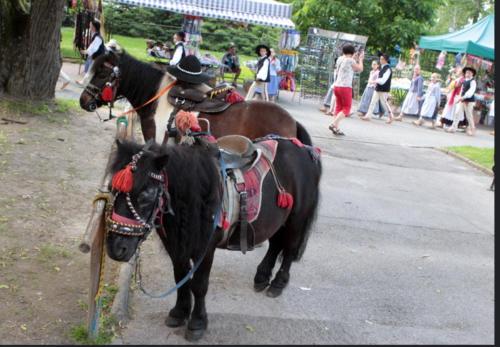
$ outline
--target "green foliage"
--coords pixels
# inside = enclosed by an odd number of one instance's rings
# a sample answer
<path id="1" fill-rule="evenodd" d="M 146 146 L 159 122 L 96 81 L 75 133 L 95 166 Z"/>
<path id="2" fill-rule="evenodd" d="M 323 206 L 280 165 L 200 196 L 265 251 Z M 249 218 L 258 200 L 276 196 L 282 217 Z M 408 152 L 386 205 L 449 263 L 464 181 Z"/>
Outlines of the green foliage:
<path id="1" fill-rule="evenodd" d="M 411 0 L 294 0 L 294 20 L 304 36 L 309 27 L 317 27 L 328 30 L 338 31 L 368 36 L 367 47 L 375 51 L 379 49 L 390 54 L 394 53 L 394 47 L 397 43 L 402 47 L 410 47 L 414 41 L 418 41 L 419 36 L 431 27 L 435 18 L 435 12 L 444 0 L 421 0 L 417 1 Z"/>
<path id="2" fill-rule="evenodd" d="M 65 115 L 72 110 L 79 110 L 78 101 L 74 100 L 61 99 L 57 99 L 54 101 L 33 101 L 10 99 L 3 98 L 5 99 L 0 99 L 0 113 L 3 113 L 11 115 L 29 114 L 35 116 L 40 116 Z"/>
<path id="3" fill-rule="evenodd" d="M 455 31 L 460 29 L 465 26 L 470 22 L 475 23 L 478 19 L 494 12 L 494 0 L 462 0 L 458 1 L 454 0 L 445 0 L 443 4 L 437 9 L 437 20 L 435 25 L 429 30 L 428 35 L 437 35 Z"/>
<path id="4" fill-rule="evenodd" d="M 459 154 L 477 163 L 486 168 L 491 169 L 494 163 L 494 148 L 484 148 L 469 146 L 456 146 L 454 147 L 445 147 L 449 150 Z"/>
<path id="5" fill-rule="evenodd" d="M 405 98 L 408 91 L 404 89 L 391 89 L 390 93 L 393 99 L 393 104 L 397 106 L 399 106 L 403 104 Z"/>

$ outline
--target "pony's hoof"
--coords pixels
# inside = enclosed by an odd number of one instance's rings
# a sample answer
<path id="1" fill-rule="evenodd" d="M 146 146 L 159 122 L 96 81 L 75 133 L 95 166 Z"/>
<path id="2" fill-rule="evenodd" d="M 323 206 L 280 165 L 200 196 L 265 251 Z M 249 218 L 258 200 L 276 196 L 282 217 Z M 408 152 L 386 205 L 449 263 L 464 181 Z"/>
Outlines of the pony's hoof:
<path id="1" fill-rule="evenodd" d="M 269 297 L 274 298 L 279 296 L 282 294 L 283 288 L 279 288 L 271 286 L 271 288 L 270 286 L 266 292 L 266 295 Z"/>
<path id="2" fill-rule="evenodd" d="M 256 292 L 260 292 L 267 288 L 269 284 L 269 281 L 266 282 L 254 283 L 254 289 Z"/>
<path id="3" fill-rule="evenodd" d="M 186 323 L 186 319 L 184 318 L 178 318 L 170 316 L 167 316 L 166 320 L 165 318 L 165 324 L 169 327 L 173 327 L 173 328 L 182 326 Z"/>
<path id="4" fill-rule="evenodd" d="M 194 330 L 186 329 L 186 333 L 185 336 L 186 340 L 190 341 L 191 342 L 200 340 L 203 336 L 204 335 L 205 329 L 200 329 Z"/>

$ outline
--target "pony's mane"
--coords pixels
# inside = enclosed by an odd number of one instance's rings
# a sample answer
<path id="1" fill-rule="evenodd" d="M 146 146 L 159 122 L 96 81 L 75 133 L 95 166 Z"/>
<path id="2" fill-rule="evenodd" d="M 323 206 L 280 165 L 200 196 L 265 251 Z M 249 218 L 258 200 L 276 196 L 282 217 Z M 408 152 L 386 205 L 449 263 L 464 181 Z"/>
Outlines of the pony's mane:
<path id="1" fill-rule="evenodd" d="M 123 94 L 125 90 L 129 100 L 133 100 L 140 101 L 148 99 L 155 93 L 165 73 L 158 69 L 152 66 L 152 64 L 143 62 L 136 59 L 123 50 L 122 52 L 114 52 L 109 54 L 114 54 L 121 72 L 120 86 L 119 87 Z M 97 58 L 92 66 L 91 73 L 94 74 L 110 58 L 103 54 Z"/>

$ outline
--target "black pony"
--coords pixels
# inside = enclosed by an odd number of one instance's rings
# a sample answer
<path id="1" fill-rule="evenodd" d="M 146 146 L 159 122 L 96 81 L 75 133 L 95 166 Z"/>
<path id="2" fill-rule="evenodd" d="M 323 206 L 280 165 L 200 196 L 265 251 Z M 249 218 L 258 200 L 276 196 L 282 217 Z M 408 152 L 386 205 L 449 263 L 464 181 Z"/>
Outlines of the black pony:
<path id="1" fill-rule="evenodd" d="M 116 192 L 112 216 L 108 216 L 107 253 L 113 260 L 128 261 L 134 254 L 138 246 L 147 236 L 156 217 L 160 216 L 156 230 L 172 261 L 176 284 L 191 270 L 190 259 L 194 263 L 205 256 L 192 278 L 177 290 L 176 305 L 170 310 L 165 324 L 170 327 L 182 326 L 189 319 L 186 335 L 187 340 L 196 340 L 202 337 L 208 323 L 205 300 L 214 253 L 223 237 L 223 229 L 216 226 L 222 202 L 223 182 L 219 159 L 220 153 L 217 146 L 196 139 L 195 145 L 161 146 L 150 143 L 147 148 L 132 142 L 118 142 L 116 157 L 111 167 L 115 179 L 120 173 L 129 168 L 133 174 L 128 193 Z M 251 225 L 255 231 L 255 245 L 269 240 L 269 247 L 265 256 L 259 265 L 254 280 L 254 288 L 258 291 L 268 288 L 266 294 L 271 297 L 279 296 L 289 281 L 289 272 L 292 261 L 298 261 L 304 252 L 317 209 L 319 197 L 319 183 L 322 169 L 320 159 L 312 154 L 312 147 L 302 147 L 287 139 L 279 139 L 274 164 L 275 173 L 281 184 L 295 199 L 290 209 L 277 207 L 278 190 L 271 172 L 265 177 L 262 188 L 262 207 L 257 219 Z M 283 262 L 271 282 L 272 271 L 280 254 Z M 191 292 L 195 298 L 193 310 Z"/>

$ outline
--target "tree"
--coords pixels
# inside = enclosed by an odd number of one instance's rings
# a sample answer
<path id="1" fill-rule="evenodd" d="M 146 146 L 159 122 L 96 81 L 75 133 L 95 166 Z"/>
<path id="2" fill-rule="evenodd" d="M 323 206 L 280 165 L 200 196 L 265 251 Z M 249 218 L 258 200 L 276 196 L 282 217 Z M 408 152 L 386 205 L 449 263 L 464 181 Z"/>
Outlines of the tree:
<path id="1" fill-rule="evenodd" d="M 475 23 L 484 16 L 494 12 L 494 0 L 463 0 L 457 1 L 447 0 L 437 9 L 437 20 L 435 25 L 430 29 L 429 34 L 434 35 L 442 34 L 458 30 L 470 23 Z"/>
<path id="2" fill-rule="evenodd" d="M 60 31 L 63 15 L 65 0 L 0 0 L 0 93 L 5 93 L 17 97 L 25 97 L 31 99 L 50 99 L 54 97 L 54 93 L 61 65 L 60 46 L 61 33 Z"/>
<path id="3" fill-rule="evenodd" d="M 410 47 L 414 41 L 418 41 L 419 36 L 434 24 L 435 12 L 444 0 L 310 0 L 293 0 L 294 20 L 301 32 L 305 35 L 309 27 L 318 27 L 323 29 L 350 33 L 368 36 L 367 46 L 373 50 L 380 50 L 391 53 L 397 43 L 402 47 Z"/>

